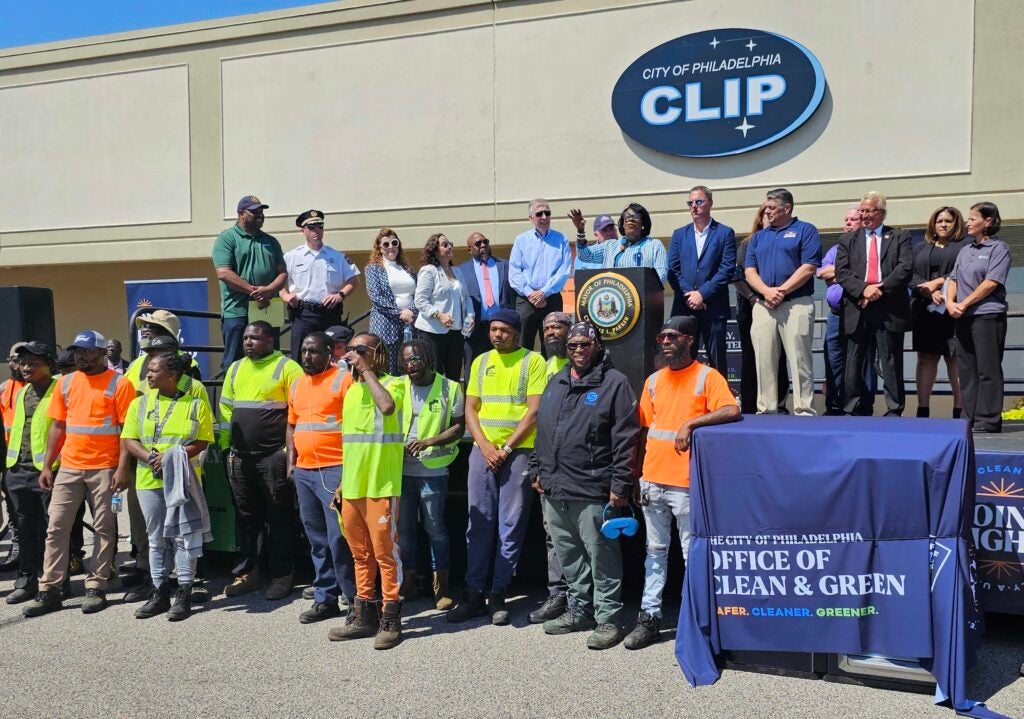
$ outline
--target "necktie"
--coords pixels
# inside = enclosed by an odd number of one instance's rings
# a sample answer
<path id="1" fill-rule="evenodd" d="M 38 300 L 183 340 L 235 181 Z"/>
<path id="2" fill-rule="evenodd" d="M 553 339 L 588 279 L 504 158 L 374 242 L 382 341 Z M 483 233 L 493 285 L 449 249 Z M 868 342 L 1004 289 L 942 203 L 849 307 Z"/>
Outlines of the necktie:
<path id="1" fill-rule="evenodd" d="M 483 284 L 483 297 L 485 307 L 492 307 L 495 303 L 495 302 L 491 280 L 488 268 L 486 263 L 481 263 L 481 272 Z"/>
<path id="2" fill-rule="evenodd" d="M 869 284 L 877 284 L 879 281 L 878 238 L 876 232 L 872 230 L 868 250 L 868 266 L 866 274 L 866 282 Z"/>

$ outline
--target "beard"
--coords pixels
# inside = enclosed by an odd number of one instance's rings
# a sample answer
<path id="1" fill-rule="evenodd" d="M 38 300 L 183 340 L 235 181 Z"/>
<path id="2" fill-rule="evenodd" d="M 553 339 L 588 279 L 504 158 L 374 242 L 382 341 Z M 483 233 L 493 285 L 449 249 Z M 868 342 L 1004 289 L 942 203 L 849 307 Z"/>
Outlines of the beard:
<path id="1" fill-rule="evenodd" d="M 563 358 L 567 356 L 567 338 L 559 338 L 544 342 L 544 346 L 548 356 L 556 356 Z"/>

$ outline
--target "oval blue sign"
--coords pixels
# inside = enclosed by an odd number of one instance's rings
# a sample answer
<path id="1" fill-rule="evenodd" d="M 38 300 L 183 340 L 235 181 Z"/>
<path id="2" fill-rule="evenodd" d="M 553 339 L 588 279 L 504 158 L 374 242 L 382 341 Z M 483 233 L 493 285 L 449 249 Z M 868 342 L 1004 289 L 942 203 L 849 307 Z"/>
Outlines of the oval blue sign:
<path id="1" fill-rule="evenodd" d="M 688 157 L 719 157 L 747 152 L 779 140 L 803 125 L 819 107 L 825 91 L 825 77 L 820 63 L 808 49 L 788 38 L 761 30 L 730 28 L 699 32 L 666 42 L 638 58 L 619 78 L 612 93 L 612 111 L 620 129 L 637 142 L 661 152 Z"/>

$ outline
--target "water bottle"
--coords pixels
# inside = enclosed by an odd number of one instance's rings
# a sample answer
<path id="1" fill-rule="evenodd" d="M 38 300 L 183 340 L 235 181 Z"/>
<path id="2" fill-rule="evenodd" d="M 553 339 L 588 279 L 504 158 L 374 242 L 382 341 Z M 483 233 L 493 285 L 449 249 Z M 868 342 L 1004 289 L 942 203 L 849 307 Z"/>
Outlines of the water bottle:
<path id="1" fill-rule="evenodd" d="M 120 491 L 113 493 L 111 500 L 111 508 L 114 513 L 119 513 L 122 511 L 123 503 L 122 495 Z"/>
<path id="2" fill-rule="evenodd" d="M 413 340 L 413 329 L 411 325 L 405 325 L 403 332 L 403 341 L 406 342 Z"/>

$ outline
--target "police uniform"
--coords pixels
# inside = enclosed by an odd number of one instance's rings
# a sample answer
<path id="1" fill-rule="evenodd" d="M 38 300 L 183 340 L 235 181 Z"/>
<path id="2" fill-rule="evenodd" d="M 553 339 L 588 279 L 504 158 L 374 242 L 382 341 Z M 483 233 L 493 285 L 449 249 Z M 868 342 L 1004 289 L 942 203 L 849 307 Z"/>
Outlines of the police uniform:
<path id="1" fill-rule="evenodd" d="M 323 331 L 332 326 L 342 324 L 343 302 L 331 307 L 324 307 L 323 302 L 328 295 L 339 294 L 346 285 L 360 274 L 358 268 L 350 262 L 345 254 L 332 248 L 325 244 L 318 250 L 311 249 L 306 242 L 284 254 L 287 271 L 287 290 L 298 297 L 299 305 L 290 309 L 291 323 L 291 357 L 298 360 L 302 340 L 311 332 Z M 321 211 L 311 209 L 300 214 L 295 221 L 297 227 L 302 228 L 309 225 L 324 224 L 324 216 Z"/>

